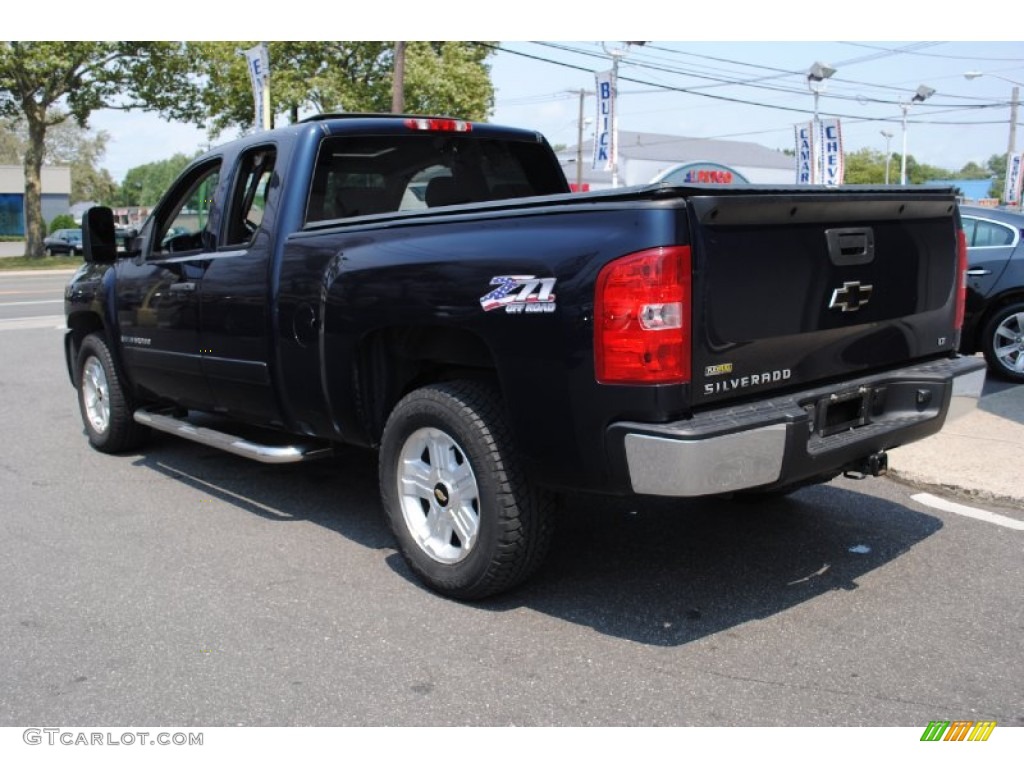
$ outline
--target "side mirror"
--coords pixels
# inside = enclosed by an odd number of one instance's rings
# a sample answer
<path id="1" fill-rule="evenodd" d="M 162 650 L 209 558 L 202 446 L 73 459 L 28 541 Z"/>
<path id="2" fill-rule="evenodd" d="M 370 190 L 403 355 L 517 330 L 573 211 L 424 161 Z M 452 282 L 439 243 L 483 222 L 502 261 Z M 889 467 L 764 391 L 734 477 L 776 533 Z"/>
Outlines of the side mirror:
<path id="1" fill-rule="evenodd" d="M 108 207 L 98 206 L 89 209 L 83 218 L 82 234 L 84 258 L 86 262 L 97 263 L 113 263 L 117 257 L 115 230 L 112 210 Z"/>

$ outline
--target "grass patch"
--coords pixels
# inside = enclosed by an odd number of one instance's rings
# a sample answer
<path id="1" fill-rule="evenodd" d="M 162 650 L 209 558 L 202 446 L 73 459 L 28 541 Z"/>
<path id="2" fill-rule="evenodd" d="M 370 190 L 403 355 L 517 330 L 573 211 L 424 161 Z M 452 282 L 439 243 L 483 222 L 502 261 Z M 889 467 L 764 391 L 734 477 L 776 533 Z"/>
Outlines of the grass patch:
<path id="1" fill-rule="evenodd" d="M 0 270 L 14 270 L 31 269 L 46 270 L 71 268 L 76 269 L 83 263 L 80 256 L 56 256 L 39 258 L 17 257 L 0 257 Z"/>

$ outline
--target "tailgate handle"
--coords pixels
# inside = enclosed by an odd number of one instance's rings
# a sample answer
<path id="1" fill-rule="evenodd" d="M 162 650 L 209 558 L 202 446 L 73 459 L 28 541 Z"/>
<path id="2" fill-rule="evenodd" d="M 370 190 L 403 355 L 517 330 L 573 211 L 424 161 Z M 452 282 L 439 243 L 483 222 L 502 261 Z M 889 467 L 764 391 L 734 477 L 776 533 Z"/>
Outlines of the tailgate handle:
<path id="1" fill-rule="evenodd" d="M 825 231 L 830 259 L 835 266 L 846 266 L 866 264 L 872 262 L 874 258 L 874 242 L 873 231 L 869 226 L 859 228 L 848 228 L 830 229 Z"/>

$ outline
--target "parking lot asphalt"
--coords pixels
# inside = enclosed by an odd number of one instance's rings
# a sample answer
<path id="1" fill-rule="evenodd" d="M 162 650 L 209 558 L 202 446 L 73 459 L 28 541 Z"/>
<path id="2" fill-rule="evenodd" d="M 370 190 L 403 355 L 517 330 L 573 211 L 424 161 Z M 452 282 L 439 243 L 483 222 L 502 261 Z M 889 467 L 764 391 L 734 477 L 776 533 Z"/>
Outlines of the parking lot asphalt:
<path id="1" fill-rule="evenodd" d="M 976 409 L 947 423 L 939 433 L 918 442 L 890 451 L 890 475 L 899 481 L 978 501 L 988 501 L 1024 508 L 1024 483 L 1021 479 L 1021 458 L 1024 447 L 1024 386 L 989 379 Z"/>

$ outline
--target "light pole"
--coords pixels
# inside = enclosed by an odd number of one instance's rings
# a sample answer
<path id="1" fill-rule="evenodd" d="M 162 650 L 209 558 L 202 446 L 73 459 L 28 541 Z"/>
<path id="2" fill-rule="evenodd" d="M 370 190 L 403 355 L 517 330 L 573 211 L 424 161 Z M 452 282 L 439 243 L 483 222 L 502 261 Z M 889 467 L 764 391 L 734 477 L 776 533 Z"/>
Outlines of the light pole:
<path id="1" fill-rule="evenodd" d="M 907 131 L 907 116 L 910 104 L 916 102 L 923 102 L 935 94 L 935 89 L 929 87 L 921 84 L 909 102 L 901 102 L 900 106 L 902 111 L 902 145 L 901 168 L 901 185 L 906 185 Z"/>
<path id="2" fill-rule="evenodd" d="M 891 159 L 890 142 L 893 137 L 893 133 L 881 129 L 880 133 L 886 140 L 886 153 L 885 176 L 885 183 L 887 186 L 890 182 L 890 163 Z"/>
<path id="3" fill-rule="evenodd" d="M 1002 80 L 1009 83 L 1014 86 L 1011 93 L 1010 114 L 1010 124 L 1007 155 L 1007 170 L 1008 172 L 1011 158 L 1015 151 L 1016 126 L 1018 114 L 1019 94 L 1019 86 L 1024 85 L 1008 78 L 1003 77 L 999 75 L 977 71 L 969 71 L 964 73 L 964 77 L 969 80 L 973 80 L 980 77 L 986 76 Z"/>
<path id="4" fill-rule="evenodd" d="M 819 129 L 819 96 L 826 89 L 825 81 L 836 73 L 837 69 L 817 61 L 808 69 L 807 78 L 808 87 L 814 96 L 814 107 L 812 127 L 812 164 L 813 168 L 812 177 L 812 184 L 815 180 L 815 176 L 820 180 L 824 180 L 823 155 L 820 150 Z"/>

